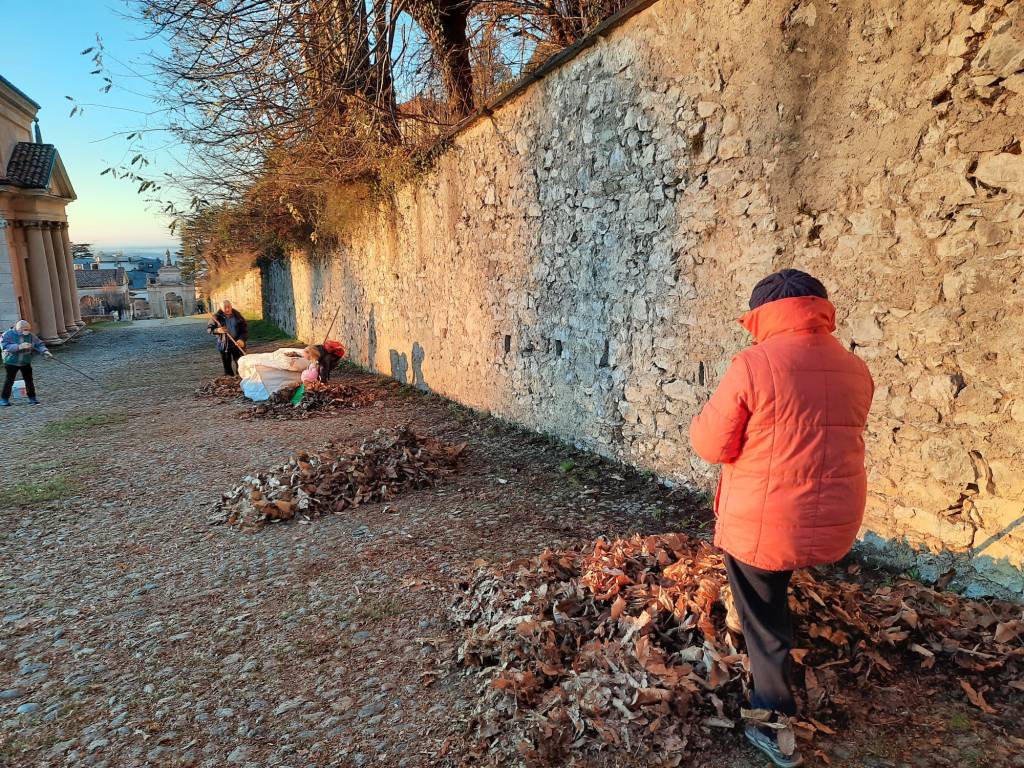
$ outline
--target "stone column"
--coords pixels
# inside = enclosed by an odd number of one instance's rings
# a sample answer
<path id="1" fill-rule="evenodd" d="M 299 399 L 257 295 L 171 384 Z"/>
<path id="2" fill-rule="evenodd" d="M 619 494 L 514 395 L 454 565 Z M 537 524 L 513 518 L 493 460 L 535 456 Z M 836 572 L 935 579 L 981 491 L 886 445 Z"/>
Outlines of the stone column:
<path id="1" fill-rule="evenodd" d="M 65 340 L 72 334 L 67 330 L 64 318 L 63 299 L 59 273 L 57 268 L 56 257 L 53 250 L 52 240 L 49 234 L 50 222 L 40 222 L 40 232 L 45 254 L 50 281 L 50 287 L 52 296 L 53 310 L 58 336 Z"/>
<path id="2" fill-rule="evenodd" d="M 60 235 L 60 222 L 54 222 L 49 225 L 48 234 L 54 254 L 56 267 L 61 291 L 62 306 L 66 330 L 73 335 L 79 328 L 74 319 L 74 308 L 72 303 L 71 284 L 74 279 L 73 274 L 69 273 L 67 260 L 64 254 L 63 240 Z"/>
<path id="3" fill-rule="evenodd" d="M 35 316 L 32 304 L 28 260 L 28 247 L 25 227 L 17 226 L 17 222 L 10 221 L 13 249 L 11 253 L 12 267 L 16 262 L 21 296 L 20 318 L 32 321 Z"/>
<path id="4" fill-rule="evenodd" d="M 73 314 L 75 325 L 80 329 L 86 325 L 82 319 L 81 312 L 80 299 L 77 290 L 77 286 L 74 267 L 72 246 L 69 238 L 67 222 L 61 222 L 59 226 L 58 234 L 62 244 L 62 248 L 68 272 Z"/>
<path id="5" fill-rule="evenodd" d="M 0 214 L 0 326 L 5 328 L 17 321 L 20 315 L 17 298 L 18 271 L 16 261 L 16 254 L 11 252 L 8 247 L 7 234 L 7 220 Z"/>
<path id="6" fill-rule="evenodd" d="M 63 343 L 63 339 L 59 335 L 53 303 L 53 294 L 50 283 L 50 272 L 44 244 L 44 238 L 39 222 L 21 222 L 25 229 L 26 239 L 28 247 L 29 284 L 33 310 L 33 322 L 37 333 L 46 344 L 57 345 Z"/>

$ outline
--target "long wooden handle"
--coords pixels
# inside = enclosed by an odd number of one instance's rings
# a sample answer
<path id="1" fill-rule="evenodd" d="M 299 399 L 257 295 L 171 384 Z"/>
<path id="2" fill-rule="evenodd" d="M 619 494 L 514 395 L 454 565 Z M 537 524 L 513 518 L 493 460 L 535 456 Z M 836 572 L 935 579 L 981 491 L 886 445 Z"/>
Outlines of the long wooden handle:
<path id="1" fill-rule="evenodd" d="M 221 328 L 224 334 L 235 346 L 243 355 L 247 354 L 245 348 L 241 347 L 228 331 L 226 327 L 221 323 L 213 313 L 209 313 L 216 325 Z"/>
<path id="2" fill-rule="evenodd" d="M 325 335 L 323 343 L 327 341 L 330 333 L 337 318 L 340 313 L 341 306 L 340 304 L 331 322 Z"/>

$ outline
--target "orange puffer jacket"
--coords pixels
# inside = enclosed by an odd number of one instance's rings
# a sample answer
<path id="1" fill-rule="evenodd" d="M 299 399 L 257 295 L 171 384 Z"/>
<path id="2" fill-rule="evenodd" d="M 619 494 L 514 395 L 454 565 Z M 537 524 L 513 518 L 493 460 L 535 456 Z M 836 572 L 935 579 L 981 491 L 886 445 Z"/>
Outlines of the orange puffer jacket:
<path id="1" fill-rule="evenodd" d="M 743 563 L 767 570 L 787 570 L 835 562 L 848 554 L 862 521 L 866 500 L 865 450 L 863 437 L 874 388 L 867 366 L 831 335 L 835 328 L 835 309 L 829 301 L 816 297 L 799 297 L 771 301 L 744 315 L 739 321 L 758 342 L 737 355 L 711 398 L 689 427 L 694 450 L 707 462 L 724 464 L 715 500 L 716 523 L 715 544 Z"/>

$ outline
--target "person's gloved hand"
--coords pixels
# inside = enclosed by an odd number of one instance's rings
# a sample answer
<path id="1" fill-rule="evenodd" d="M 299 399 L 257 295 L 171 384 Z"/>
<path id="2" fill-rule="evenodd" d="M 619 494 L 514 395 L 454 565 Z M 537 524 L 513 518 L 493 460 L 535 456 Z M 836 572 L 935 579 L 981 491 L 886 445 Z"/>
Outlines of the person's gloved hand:
<path id="1" fill-rule="evenodd" d="M 237 340 L 237 345 L 239 348 L 244 350 L 246 346 L 246 342 L 243 340 Z"/>
<path id="2" fill-rule="evenodd" d="M 47 351 L 43 353 L 44 358 L 49 359 L 53 359 L 54 357 L 52 353 L 48 351 Z"/>
<path id="3" fill-rule="evenodd" d="M 26 351 L 32 348 L 32 344 L 28 342 L 23 343 L 19 344 L 19 350 L 23 350 Z"/>

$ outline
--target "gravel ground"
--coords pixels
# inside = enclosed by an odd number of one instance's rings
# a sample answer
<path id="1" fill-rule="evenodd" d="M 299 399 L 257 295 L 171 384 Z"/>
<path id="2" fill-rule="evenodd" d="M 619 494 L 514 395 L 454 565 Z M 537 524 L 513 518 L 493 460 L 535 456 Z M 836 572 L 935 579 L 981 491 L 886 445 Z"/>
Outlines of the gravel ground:
<path id="1" fill-rule="evenodd" d="M 458 636 L 446 618 L 455 583 L 481 561 L 507 561 L 603 535 L 707 529 L 707 513 L 648 479 L 406 387 L 367 407 L 303 421 L 239 420 L 247 405 L 196 399 L 195 388 L 220 373 L 220 362 L 200 320 L 180 319 L 99 330 L 59 357 L 99 379 L 92 383 L 55 362 L 36 366 L 42 405 L 6 408 L 8 481 L 0 491 L 0 584 L 0 766 L 184 766 L 469 766 L 475 761 L 468 719 L 476 694 L 475 682 L 452 663 Z M 331 439 L 356 446 L 376 428 L 405 424 L 451 442 L 470 442 L 464 470 L 433 488 L 305 524 L 274 525 L 254 534 L 208 523 L 213 503 L 247 473 L 279 463 L 294 449 L 314 449 Z M 941 760 L 928 753 L 907 765 L 982 765 L 991 730 L 960 702 L 941 701 L 910 718 L 905 688 L 887 697 L 877 690 L 833 755 L 833 765 L 897 766 L 893 755 L 913 730 L 942 743 Z M 729 733 L 714 752 L 695 755 L 693 765 L 761 766 Z"/>
<path id="2" fill-rule="evenodd" d="M 548 545 L 583 541 L 604 532 L 630 532 L 644 515 L 659 529 L 680 503 L 643 478 L 607 477 L 608 467 L 537 436 L 530 436 L 436 398 L 404 389 L 366 408 L 306 421 L 239 420 L 246 405 L 195 399 L 196 386 L 218 374 L 219 361 L 200 321 L 179 319 L 98 331 L 59 357 L 99 380 L 91 383 L 52 361 L 37 364 L 41 406 L 15 406 L 1 414 L 14 434 L 5 461 L 11 475 L 32 482 L 30 487 L 6 487 L 2 510 L 3 589 L 0 598 L 0 759 L 13 765 L 404 766 L 458 765 L 467 752 L 465 715 L 475 690 L 451 662 L 456 637 L 446 621 L 452 583 L 479 559 L 502 560 L 531 555 Z M 374 428 L 406 424 L 451 441 L 471 441 L 465 470 L 437 487 L 305 525 L 272 526 L 258 533 L 241 533 L 207 523 L 213 503 L 248 472 L 278 463 L 296 448 L 315 448 L 331 439 L 357 446 Z"/>

